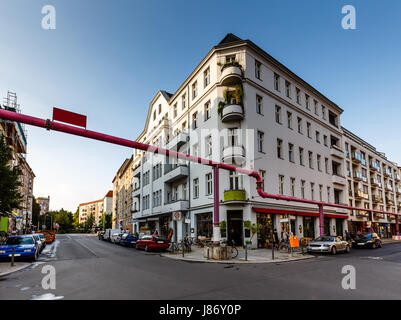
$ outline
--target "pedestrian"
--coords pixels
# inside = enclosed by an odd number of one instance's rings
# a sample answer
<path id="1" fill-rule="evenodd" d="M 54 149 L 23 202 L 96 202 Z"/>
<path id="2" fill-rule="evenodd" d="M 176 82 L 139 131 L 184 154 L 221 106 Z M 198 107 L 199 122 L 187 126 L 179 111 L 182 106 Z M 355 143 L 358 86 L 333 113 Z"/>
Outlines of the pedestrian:
<path id="1" fill-rule="evenodd" d="M 274 229 L 273 234 L 273 244 L 278 250 L 279 244 L 279 238 L 278 234 L 277 229 Z"/>

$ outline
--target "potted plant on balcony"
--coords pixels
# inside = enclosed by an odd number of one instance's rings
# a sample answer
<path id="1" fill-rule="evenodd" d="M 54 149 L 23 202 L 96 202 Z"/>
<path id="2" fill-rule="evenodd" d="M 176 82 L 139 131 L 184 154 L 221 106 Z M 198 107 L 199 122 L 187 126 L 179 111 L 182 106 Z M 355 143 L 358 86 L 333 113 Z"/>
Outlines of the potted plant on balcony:
<path id="1" fill-rule="evenodd" d="M 227 222 L 225 221 L 220 221 L 220 228 L 221 236 L 222 238 L 226 238 L 227 236 Z"/>
<path id="2" fill-rule="evenodd" d="M 224 63 L 218 62 L 217 65 L 221 67 L 221 71 L 222 71 L 226 68 L 232 66 L 237 67 L 241 69 L 241 73 L 242 71 L 242 65 L 236 60 L 232 60 L 234 61 L 227 62 L 223 64 Z"/>
<path id="3" fill-rule="evenodd" d="M 243 110 L 243 88 L 242 84 L 237 84 L 234 90 L 232 90 L 226 89 L 223 94 L 224 100 L 225 101 L 220 101 L 218 105 L 218 114 L 221 118 L 223 110 L 226 105 L 233 104 L 240 105 L 242 108 L 242 112 Z"/>

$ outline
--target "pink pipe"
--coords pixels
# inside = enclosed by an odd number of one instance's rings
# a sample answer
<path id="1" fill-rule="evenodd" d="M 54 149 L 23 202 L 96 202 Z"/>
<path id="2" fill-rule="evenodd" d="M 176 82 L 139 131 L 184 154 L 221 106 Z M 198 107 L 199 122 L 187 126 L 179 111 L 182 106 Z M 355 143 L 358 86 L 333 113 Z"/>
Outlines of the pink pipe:
<path id="1" fill-rule="evenodd" d="M 266 198 L 312 204 L 324 207 L 323 206 L 339 208 L 351 210 L 358 210 L 399 216 L 401 213 L 396 213 L 369 209 L 365 209 L 343 205 L 322 202 L 280 195 L 268 194 L 262 190 L 262 179 L 257 172 L 218 162 L 189 155 L 175 151 L 149 145 L 96 132 L 68 125 L 63 124 L 49 120 L 42 119 L 14 112 L 0 109 L 0 118 L 8 120 L 20 122 L 26 124 L 44 128 L 51 130 L 62 132 L 84 137 L 137 149 L 145 151 L 169 156 L 173 156 L 181 159 L 223 169 L 230 171 L 236 171 L 247 175 L 256 179 L 258 193 L 262 198 Z"/>

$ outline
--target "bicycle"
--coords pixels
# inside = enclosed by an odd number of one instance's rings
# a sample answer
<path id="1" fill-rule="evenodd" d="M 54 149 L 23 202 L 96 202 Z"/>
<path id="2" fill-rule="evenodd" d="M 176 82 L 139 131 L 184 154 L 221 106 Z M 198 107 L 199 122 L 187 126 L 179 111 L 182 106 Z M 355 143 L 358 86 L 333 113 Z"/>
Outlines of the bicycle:
<path id="1" fill-rule="evenodd" d="M 231 254 L 233 259 L 235 259 L 238 255 L 239 252 L 236 246 L 235 247 L 235 243 L 233 239 L 230 244 L 227 242 L 229 241 L 221 241 L 221 244 L 225 244 L 226 246 L 228 243 L 231 247 Z"/>
<path id="2" fill-rule="evenodd" d="M 282 252 L 290 252 L 290 247 L 288 242 L 282 239 L 279 244 L 279 251 Z"/>

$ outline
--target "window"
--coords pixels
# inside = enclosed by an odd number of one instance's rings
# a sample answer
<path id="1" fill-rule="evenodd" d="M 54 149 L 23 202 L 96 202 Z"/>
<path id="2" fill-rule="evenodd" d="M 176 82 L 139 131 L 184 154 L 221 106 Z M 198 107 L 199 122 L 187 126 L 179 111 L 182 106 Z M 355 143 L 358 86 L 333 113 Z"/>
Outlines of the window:
<path id="1" fill-rule="evenodd" d="M 275 118 L 277 123 L 281 124 L 281 107 L 276 105 L 275 108 Z"/>
<path id="2" fill-rule="evenodd" d="M 275 73 L 274 76 L 274 87 L 276 91 L 280 91 L 280 77 L 279 75 Z"/>
<path id="3" fill-rule="evenodd" d="M 259 61 L 255 60 L 255 77 L 260 80 L 261 80 L 261 63 Z"/>
<path id="4" fill-rule="evenodd" d="M 195 198 L 199 198 L 199 178 L 195 178 L 194 180 L 193 178 L 193 197 Z"/>
<path id="5" fill-rule="evenodd" d="M 298 117 L 297 116 L 297 121 L 298 133 L 302 134 L 302 118 Z"/>
<path id="6" fill-rule="evenodd" d="M 185 120 L 182 124 L 182 132 L 185 132 L 187 128 L 187 123 Z"/>
<path id="7" fill-rule="evenodd" d="M 279 175 L 279 194 L 284 195 L 284 177 L 283 175 Z"/>
<path id="8" fill-rule="evenodd" d="M 199 155 L 199 148 L 198 144 L 194 144 L 196 145 L 193 145 L 193 156 L 198 157 Z"/>
<path id="9" fill-rule="evenodd" d="M 311 123 L 307 122 L 307 135 L 309 138 L 313 138 L 311 136 Z"/>
<path id="10" fill-rule="evenodd" d="M 282 142 L 284 142 L 280 139 L 277 139 L 277 156 L 278 158 L 283 159 L 282 154 Z"/>
<path id="11" fill-rule="evenodd" d="M 259 114 L 263 115 L 263 98 L 261 96 L 257 95 L 256 96 L 256 112 Z"/>
<path id="12" fill-rule="evenodd" d="M 207 136 L 209 137 L 206 137 L 205 142 L 206 140 L 206 156 L 211 156 L 212 154 L 212 140 L 211 136 Z"/>
<path id="13" fill-rule="evenodd" d="M 259 170 L 259 174 L 260 176 L 262 181 L 261 182 L 261 186 L 263 191 L 265 191 L 265 179 L 266 171 L 262 170 Z"/>
<path id="14" fill-rule="evenodd" d="M 286 90 L 286 96 L 289 98 L 291 98 L 291 84 L 290 82 L 286 80 L 285 82 Z"/>
<path id="15" fill-rule="evenodd" d="M 241 176 L 237 173 L 239 172 L 230 171 L 229 178 L 230 186 L 230 190 L 240 190 L 242 187 Z"/>
<path id="16" fill-rule="evenodd" d="M 319 143 L 320 143 L 320 132 L 318 131 L 316 131 L 316 142 Z"/>
<path id="17" fill-rule="evenodd" d="M 315 184 L 312 182 L 310 183 L 311 191 L 311 200 L 315 200 L 315 197 L 314 192 L 315 194 L 314 190 L 315 192 L 314 188 Z"/>
<path id="18" fill-rule="evenodd" d="M 304 149 L 300 147 L 299 150 L 299 159 L 300 165 L 304 165 Z"/>
<path id="19" fill-rule="evenodd" d="M 322 105 L 322 117 L 325 121 L 326 119 L 326 110 L 325 106 Z"/>
<path id="20" fill-rule="evenodd" d="M 329 173 L 329 163 L 328 158 L 325 158 L 325 171 L 328 175 Z"/>
<path id="21" fill-rule="evenodd" d="M 328 146 L 327 141 L 327 137 L 325 134 L 323 137 L 324 145 L 327 147 Z"/>
<path id="22" fill-rule="evenodd" d="M 264 133 L 260 131 L 259 132 L 258 130 L 257 135 L 258 151 L 261 152 L 263 152 L 264 137 Z"/>
<path id="23" fill-rule="evenodd" d="M 309 168 L 313 169 L 313 152 L 309 151 L 308 153 L 309 167 Z"/>
<path id="24" fill-rule="evenodd" d="M 192 127 L 193 129 L 197 129 L 198 127 L 198 112 L 194 112 L 192 116 Z"/>
<path id="25" fill-rule="evenodd" d="M 310 96 L 307 94 L 305 94 L 305 101 L 306 109 L 310 110 Z"/>
<path id="26" fill-rule="evenodd" d="M 154 110 L 153 115 L 153 120 L 156 120 L 156 110 Z"/>
<path id="27" fill-rule="evenodd" d="M 207 175 L 206 173 L 206 195 L 211 195 L 212 193 L 212 173 L 208 173 Z"/>
<path id="28" fill-rule="evenodd" d="M 290 181 L 291 196 L 294 197 L 295 197 L 295 178 L 291 178 Z"/>
<path id="29" fill-rule="evenodd" d="M 226 63 L 230 63 L 235 61 L 235 55 L 229 55 L 231 56 L 226 56 Z"/>
<path id="30" fill-rule="evenodd" d="M 173 108 L 173 118 L 176 118 L 178 114 L 177 111 L 177 103 L 176 103 Z"/>
<path id="31" fill-rule="evenodd" d="M 294 145 L 290 143 L 288 144 L 289 150 L 289 160 L 290 162 L 294 162 Z"/>
<path id="32" fill-rule="evenodd" d="M 197 84 L 197 80 L 192 86 L 192 99 L 195 99 L 197 97 L 198 91 Z"/>
<path id="33" fill-rule="evenodd" d="M 186 107 L 186 95 L 185 93 L 182 97 L 182 102 L 181 100 L 182 105 L 182 109 L 183 111 Z"/>
<path id="34" fill-rule="evenodd" d="M 318 101 L 316 100 L 314 100 L 314 112 L 317 116 L 318 114 Z"/>
<path id="35" fill-rule="evenodd" d="M 210 68 L 207 68 L 204 72 L 204 88 L 206 88 L 210 83 Z"/>
<path id="36" fill-rule="evenodd" d="M 229 128 L 228 131 L 228 142 L 229 146 L 239 146 L 239 142 L 238 141 L 239 137 L 238 136 L 238 129 L 236 128 Z"/>
<path id="37" fill-rule="evenodd" d="M 209 118 L 210 120 L 211 114 L 211 102 L 209 101 L 205 104 L 204 108 L 205 120 L 206 122 Z"/>
<path id="38" fill-rule="evenodd" d="M 301 104 L 301 99 L 300 95 L 301 96 L 300 92 L 301 92 L 299 88 L 296 88 L 296 100 L 298 104 Z"/>
<path id="39" fill-rule="evenodd" d="M 303 180 L 301 180 L 301 196 L 304 200 L 305 198 L 305 181 Z"/>
<path id="40" fill-rule="evenodd" d="M 330 187 L 327 187 L 327 200 L 330 204 L 331 200 L 330 191 L 331 190 Z"/>
<path id="41" fill-rule="evenodd" d="M 318 171 L 322 171 L 321 168 L 321 155 L 318 154 L 317 157 L 317 165 Z"/>
<path id="42" fill-rule="evenodd" d="M 287 125 L 289 129 L 292 129 L 292 114 L 291 112 L 287 112 Z"/>
<path id="43" fill-rule="evenodd" d="M 323 190 L 323 185 L 319 185 L 319 201 L 322 202 L 323 200 L 323 194 L 322 196 Z"/>

